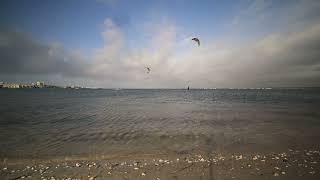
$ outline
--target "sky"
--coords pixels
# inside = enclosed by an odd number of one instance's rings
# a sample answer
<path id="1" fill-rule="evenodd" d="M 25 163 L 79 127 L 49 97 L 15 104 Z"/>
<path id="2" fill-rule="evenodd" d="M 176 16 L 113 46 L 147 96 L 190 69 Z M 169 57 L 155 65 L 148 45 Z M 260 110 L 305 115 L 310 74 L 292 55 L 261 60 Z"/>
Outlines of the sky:
<path id="1" fill-rule="evenodd" d="M 69 0 L 30 0 L 26 1 L 12 0 L 1 0 L 0 5 L 0 81 L 6 82 L 29 83 L 42 80 L 48 84 L 63 85 L 77 85 L 87 87 L 116 88 L 184 88 L 188 86 L 195 88 L 247 88 L 270 87 L 320 87 L 320 0 L 227 0 L 223 1 L 213 0 Z M 199 47 L 191 40 L 195 36 L 202 42 Z M 147 73 L 146 67 L 150 67 L 151 71 Z"/>

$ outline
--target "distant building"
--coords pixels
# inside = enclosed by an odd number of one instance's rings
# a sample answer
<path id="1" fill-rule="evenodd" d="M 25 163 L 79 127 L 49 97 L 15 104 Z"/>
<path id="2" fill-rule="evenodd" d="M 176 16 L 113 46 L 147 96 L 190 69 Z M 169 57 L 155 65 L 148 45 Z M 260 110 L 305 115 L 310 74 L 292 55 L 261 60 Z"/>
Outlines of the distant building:
<path id="1" fill-rule="evenodd" d="M 37 81 L 35 85 L 35 86 L 39 88 L 43 88 L 45 85 L 45 83 L 43 82 Z"/>
<path id="2" fill-rule="evenodd" d="M 20 84 L 20 88 L 33 88 L 34 86 L 30 84 Z"/>
<path id="3" fill-rule="evenodd" d="M 13 89 L 20 88 L 20 85 L 18 84 L 3 84 L 2 88 L 3 87 L 4 88 L 8 88 Z"/>
<path id="4" fill-rule="evenodd" d="M 29 84 L 15 83 L 8 83 L 0 82 L 0 88 L 8 88 L 12 89 L 21 88 L 62 88 L 62 87 L 51 85 L 47 85 L 43 82 L 37 81 L 37 82 Z M 73 86 L 72 88 L 78 88 L 74 86 Z"/>

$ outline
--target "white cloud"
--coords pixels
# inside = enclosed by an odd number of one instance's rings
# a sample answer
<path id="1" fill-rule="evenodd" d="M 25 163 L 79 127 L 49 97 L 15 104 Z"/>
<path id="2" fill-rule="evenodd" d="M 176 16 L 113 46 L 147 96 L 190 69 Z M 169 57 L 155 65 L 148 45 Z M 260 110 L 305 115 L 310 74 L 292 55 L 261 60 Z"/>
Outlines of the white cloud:
<path id="1" fill-rule="evenodd" d="M 122 87 L 166 87 L 177 88 L 189 85 L 197 87 L 239 87 L 284 86 L 312 86 L 319 85 L 314 79 L 320 77 L 320 72 L 314 70 L 320 63 L 317 59 L 320 55 L 316 50 L 320 42 L 320 35 L 319 26 L 315 25 L 306 28 L 302 31 L 285 34 L 273 34 L 263 38 L 243 47 L 230 44 L 211 43 L 202 45 L 199 48 L 195 46 L 181 45 L 181 41 L 186 41 L 177 39 L 177 28 L 168 22 L 159 32 L 156 24 L 153 32 L 153 36 L 144 48 L 131 50 L 128 52 L 116 51 L 119 53 L 118 58 L 110 59 L 106 58 L 105 61 L 110 63 L 105 67 L 100 61 L 92 67 L 101 69 L 95 77 L 102 77 L 108 79 L 108 83 L 114 81 L 118 81 L 116 84 Z M 152 70 L 150 74 L 146 74 L 144 70 L 144 66 L 150 66 Z M 118 28 L 114 28 L 118 31 L 110 34 L 120 35 L 112 38 L 117 39 L 121 36 Z M 112 54 L 106 49 L 107 55 Z M 113 30 L 114 26 L 108 27 Z M 118 47 L 115 43 L 113 47 Z"/>
<path id="2" fill-rule="evenodd" d="M 107 18 L 104 22 L 104 30 L 101 34 L 104 40 L 104 46 L 101 48 L 96 50 L 95 57 L 93 58 L 103 64 L 108 63 L 109 63 L 113 60 L 119 58 L 118 56 L 122 47 L 123 47 L 123 36 L 121 30 L 113 23 L 111 19 Z"/>

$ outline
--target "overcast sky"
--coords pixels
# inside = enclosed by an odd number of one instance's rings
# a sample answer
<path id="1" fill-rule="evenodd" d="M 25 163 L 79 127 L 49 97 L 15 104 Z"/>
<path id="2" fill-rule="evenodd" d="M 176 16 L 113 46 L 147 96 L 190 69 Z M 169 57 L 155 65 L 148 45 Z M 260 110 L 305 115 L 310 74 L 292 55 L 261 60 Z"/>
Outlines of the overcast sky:
<path id="1" fill-rule="evenodd" d="M 275 87 L 320 86 L 320 0 L 269 0 L 218 1 L 176 0 L 143 1 L 139 0 L 58 0 L 54 1 L 32 0 L 25 1 L 13 0 L 1 0 L 0 5 L 0 81 L 29 83 L 39 80 L 49 84 L 64 85 L 79 85 L 89 87 L 120 88 L 184 88 L 188 86 L 199 88 L 216 88 Z M 192 37 L 198 37 L 202 43 L 200 47 L 191 41 Z M 150 67 L 152 72 L 146 73 L 145 67 Z"/>

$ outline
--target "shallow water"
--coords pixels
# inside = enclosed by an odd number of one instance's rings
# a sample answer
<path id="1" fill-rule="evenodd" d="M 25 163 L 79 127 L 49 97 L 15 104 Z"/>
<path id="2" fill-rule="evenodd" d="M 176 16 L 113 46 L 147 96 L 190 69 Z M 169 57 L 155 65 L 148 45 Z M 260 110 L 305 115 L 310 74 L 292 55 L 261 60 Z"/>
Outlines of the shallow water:
<path id="1" fill-rule="evenodd" d="M 80 155 L 142 153 L 187 153 L 195 151 L 225 151 L 229 152 L 238 151 L 278 151 L 290 148 L 318 148 L 320 135 L 320 89 L 287 89 L 257 90 L 239 90 L 225 89 L 203 90 L 99 90 L 83 89 L 79 90 L 63 89 L 21 89 L 14 90 L 0 89 L 0 157 L 35 157 Z"/>

